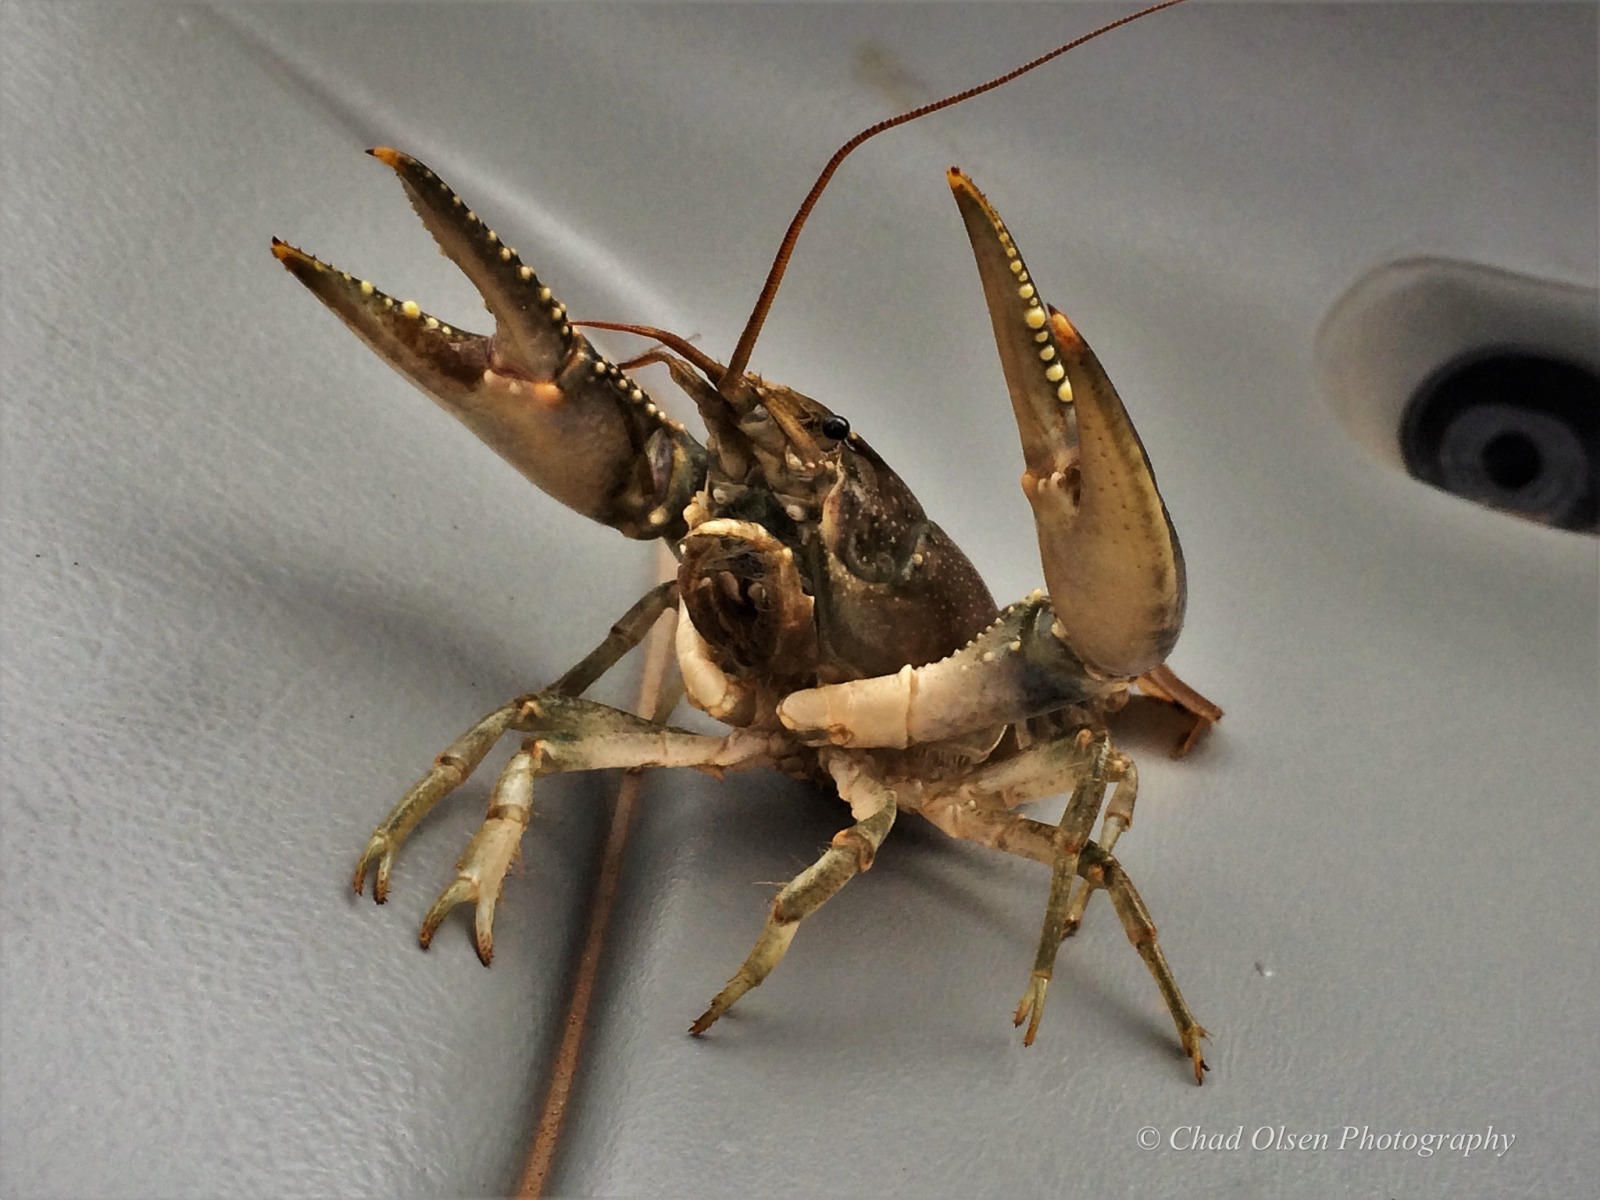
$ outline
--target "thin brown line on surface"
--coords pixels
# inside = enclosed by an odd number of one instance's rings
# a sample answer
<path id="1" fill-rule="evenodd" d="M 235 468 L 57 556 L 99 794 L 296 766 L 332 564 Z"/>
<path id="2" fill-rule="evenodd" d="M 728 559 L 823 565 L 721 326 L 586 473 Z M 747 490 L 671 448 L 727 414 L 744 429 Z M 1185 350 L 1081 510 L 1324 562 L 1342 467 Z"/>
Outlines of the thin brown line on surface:
<path id="1" fill-rule="evenodd" d="M 641 770 L 624 773 L 613 809 L 590 908 L 590 914 L 545 1098 L 539 1112 L 531 1147 L 516 1194 L 519 1200 L 535 1200 L 546 1195 L 580 1063 L 601 959 L 618 896 L 624 853 L 645 778 Z M 676 610 L 665 612 L 649 636 L 636 707 L 639 715 L 665 718 L 658 710 L 670 661 Z"/>

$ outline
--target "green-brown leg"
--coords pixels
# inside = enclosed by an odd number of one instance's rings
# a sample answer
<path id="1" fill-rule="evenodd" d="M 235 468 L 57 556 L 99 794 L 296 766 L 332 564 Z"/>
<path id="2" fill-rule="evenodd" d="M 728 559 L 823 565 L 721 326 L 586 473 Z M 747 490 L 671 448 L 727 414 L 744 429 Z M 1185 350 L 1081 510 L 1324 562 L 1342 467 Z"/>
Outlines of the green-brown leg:
<path id="1" fill-rule="evenodd" d="M 445 916 L 460 903 L 476 902 L 474 937 L 477 953 L 486 966 L 492 960 L 492 919 L 506 873 L 514 860 L 531 816 L 534 782 L 550 774 L 605 769 L 694 767 L 715 772 L 771 765 L 769 734 L 738 729 L 722 736 L 700 735 L 653 722 L 585 699 L 542 693 L 517 703 L 506 728 L 531 734 L 505 767 L 491 794 L 486 819 L 457 863 L 457 878 L 443 890 L 425 918 L 419 940 L 425 949 Z"/>
<path id="2" fill-rule="evenodd" d="M 1201 1040 L 1208 1036 L 1187 1006 L 1159 946 L 1153 921 L 1127 874 L 1110 854 L 1090 840 L 1083 845 L 1078 857 L 1077 874 L 1092 887 L 1107 889 L 1128 937 L 1150 971 L 1175 1024 L 1182 1045 L 1193 1064 L 1198 1083 L 1207 1067 L 1202 1057 Z M 1039 862 L 1054 869 L 1059 861 L 1060 828 L 1009 811 L 1000 800 L 968 788 L 954 789 L 917 809 L 946 833 Z"/>
<path id="3" fill-rule="evenodd" d="M 833 772 L 842 794 L 858 817 L 857 823 L 835 835 L 827 851 L 812 865 L 789 882 L 776 897 L 765 925 L 746 961 L 690 1027 L 690 1034 L 698 1035 L 706 1031 L 745 993 L 762 983 L 785 954 L 796 933 L 799 922 L 819 908 L 856 875 L 869 869 L 896 816 L 895 795 L 879 782 L 857 774 L 852 766 L 839 764 Z"/>
<path id="4" fill-rule="evenodd" d="M 1138 788 L 1137 768 L 1132 759 L 1118 752 L 1113 752 L 1113 761 L 1109 764 L 1108 777 L 1117 782 L 1106 808 L 1097 842 L 1102 850 L 1110 854 L 1120 837 L 1131 825 Z M 1085 910 L 1094 889 L 1085 881 L 1079 885 L 1066 914 L 1062 932 L 1062 937 L 1070 937 L 1081 926 Z"/>
<path id="5" fill-rule="evenodd" d="M 536 693 L 517 698 L 488 714 L 452 743 L 408 791 L 374 831 L 354 871 L 353 888 L 359 895 L 363 890 L 366 876 L 375 864 L 374 897 L 379 904 L 385 903 L 394 856 L 414 828 L 444 797 L 464 783 L 503 734 L 516 726 L 519 712 L 540 694 Z M 653 587 L 614 625 L 596 649 L 558 679 L 545 693 L 577 697 L 642 641 L 659 617 L 678 602 L 676 580 Z"/>
<path id="6" fill-rule="evenodd" d="M 1070 892 L 1077 875 L 1079 857 L 1102 805 L 1107 784 L 1107 766 L 1111 753 L 1109 739 L 1102 733 L 1093 743 L 1094 755 L 1087 772 L 1074 787 L 1059 823 L 1056 854 L 1052 867 L 1052 881 L 1035 962 L 1027 989 L 1014 1014 L 1014 1026 L 1029 1021 L 1023 1044 L 1032 1045 L 1039 1026 L 1057 952 L 1062 940 Z M 1089 740 L 1086 731 L 1077 738 L 1081 742 Z"/>
<path id="7" fill-rule="evenodd" d="M 1128 937 L 1153 977 L 1175 1023 L 1183 1048 L 1192 1061 L 1197 1084 L 1203 1084 L 1203 1073 L 1209 1069 L 1203 1058 L 1201 1040 L 1208 1037 L 1183 998 L 1158 942 L 1156 928 L 1142 899 L 1120 864 L 1109 854 L 1091 842 L 1085 847 L 1080 862 L 1080 869 L 1089 884 L 1107 889 Z"/>
<path id="8" fill-rule="evenodd" d="M 623 657 L 643 641 L 662 614 L 678 605 L 678 584 L 675 578 L 658 584 L 637 601 L 614 625 L 599 645 L 546 690 L 568 696 L 580 696 Z"/>

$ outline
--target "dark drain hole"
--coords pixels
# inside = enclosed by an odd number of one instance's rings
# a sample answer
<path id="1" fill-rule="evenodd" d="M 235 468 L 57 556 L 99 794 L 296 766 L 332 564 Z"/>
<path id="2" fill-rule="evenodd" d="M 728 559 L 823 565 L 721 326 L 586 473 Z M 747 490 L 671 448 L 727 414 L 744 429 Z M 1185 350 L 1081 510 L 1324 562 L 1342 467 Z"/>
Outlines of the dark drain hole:
<path id="1" fill-rule="evenodd" d="M 1523 351 L 1494 351 L 1460 359 L 1440 369 L 1418 389 L 1404 416 L 1399 441 L 1407 468 L 1414 477 L 1466 499 L 1544 523 L 1579 531 L 1596 532 L 1600 493 L 1600 376 L 1568 361 Z"/>
<path id="2" fill-rule="evenodd" d="M 1500 487 L 1513 490 L 1525 487 L 1539 475 L 1543 461 L 1536 442 L 1521 432 L 1506 432 L 1493 437 L 1483 450 L 1484 467 L 1491 478 Z"/>

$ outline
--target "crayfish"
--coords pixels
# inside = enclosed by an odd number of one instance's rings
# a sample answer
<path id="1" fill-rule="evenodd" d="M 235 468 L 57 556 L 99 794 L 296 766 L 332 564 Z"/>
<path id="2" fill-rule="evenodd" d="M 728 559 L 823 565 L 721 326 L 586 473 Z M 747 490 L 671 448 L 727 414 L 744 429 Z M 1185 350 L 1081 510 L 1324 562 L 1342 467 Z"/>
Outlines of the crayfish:
<path id="1" fill-rule="evenodd" d="M 495 905 L 532 815 L 537 779 L 557 772 L 687 766 L 711 773 L 769 767 L 834 787 L 855 818 L 814 862 L 779 891 L 753 951 L 690 1029 L 702 1034 L 779 963 L 802 921 L 870 865 L 899 814 L 916 813 L 949 834 L 1042 862 L 1053 871 L 1037 958 L 1014 1020 L 1034 1040 L 1061 940 L 1077 926 L 1093 891 L 1103 889 L 1159 988 L 1198 1081 L 1203 1078 L 1202 1029 L 1179 992 L 1143 900 L 1111 850 L 1132 819 L 1138 777 L 1134 762 L 1110 742 L 1105 719 L 1135 687 L 1188 710 L 1198 732 L 1222 714 L 1163 666 L 1181 630 L 1186 591 L 1183 556 L 1139 437 L 1107 375 L 1074 324 L 1043 301 L 1010 232 L 977 187 L 954 167 L 947 176 L 977 262 L 1024 452 L 1023 489 L 1034 513 L 1046 588 L 1000 609 L 975 568 L 849 421 L 818 401 L 745 370 L 803 220 L 842 158 L 868 137 L 1009 80 L 1088 38 L 1082 38 L 992 82 L 867 129 L 835 155 L 795 219 L 746 331 L 726 366 L 684 338 L 651 327 L 585 322 L 653 337 L 657 346 L 628 365 L 662 362 L 701 414 L 704 442 L 661 410 L 625 370 L 602 356 L 535 272 L 429 167 L 390 147 L 369 152 L 395 172 L 427 230 L 479 290 L 496 326 L 489 336 L 463 331 L 275 239 L 275 256 L 385 361 L 449 411 L 551 497 L 633 539 L 663 539 L 678 555 L 677 576 L 646 593 L 595 650 L 550 686 L 499 706 L 452 743 L 374 831 L 353 875 L 358 894 L 372 873 L 376 900 L 385 901 L 394 857 L 419 820 L 467 779 L 504 734 L 524 737 L 492 788 L 487 816 L 421 927 L 424 947 L 456 905 L 475 903 L 474 944 L 486 966 L 492 957 Z M 676 665 L 688 700 L 731 728 L 722 736 L 696 733 L 584 699 L 582 694 L 674 608 Z M 1055 826 L 1016 813 L 1018 804 L 1066 791 L 1071 797 Z"/>

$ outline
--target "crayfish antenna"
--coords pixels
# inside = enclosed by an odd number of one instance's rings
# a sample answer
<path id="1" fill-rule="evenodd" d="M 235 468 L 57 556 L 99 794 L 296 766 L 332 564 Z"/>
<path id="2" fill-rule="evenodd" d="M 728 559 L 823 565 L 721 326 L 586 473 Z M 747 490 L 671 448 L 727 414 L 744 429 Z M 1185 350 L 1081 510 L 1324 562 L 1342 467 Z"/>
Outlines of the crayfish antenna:
<path id="1" fill-rule="evenodd" d="M 723 373 L 716 383 L 721 392 L 742 377 L 778 290 L 804 224 L 840 165 L 856 148 L 877 135 L 989 92 L 1108 32 L 1185 1 L 1163 0 L 1150 6 L 1107 23 L 994 78 L 867 127 L 843 144 L 829 159 L 797 211 L 785 233 L 754 308 Z"/>

